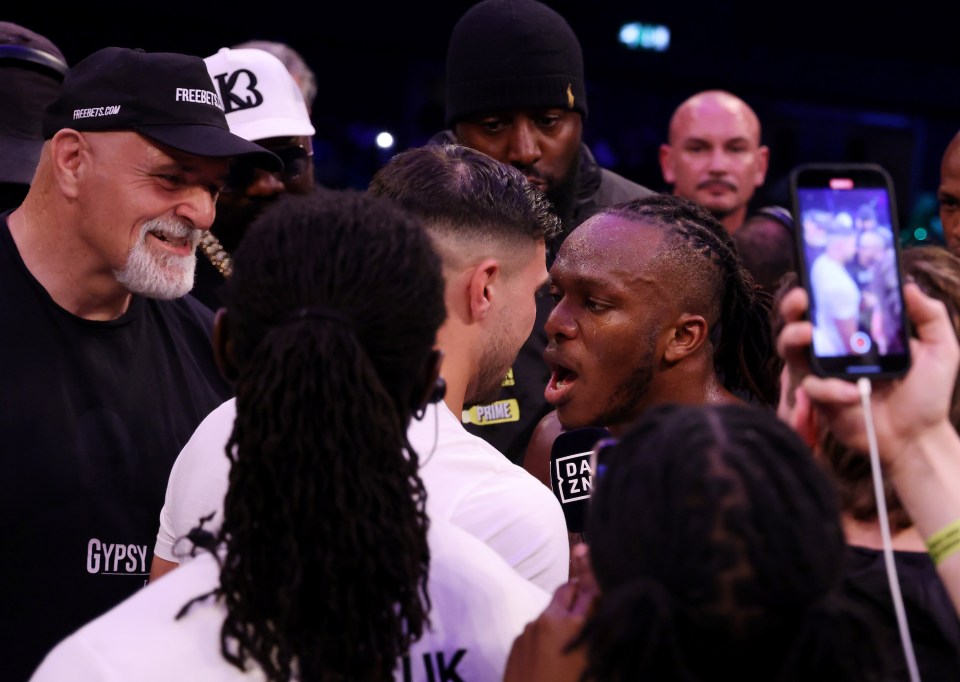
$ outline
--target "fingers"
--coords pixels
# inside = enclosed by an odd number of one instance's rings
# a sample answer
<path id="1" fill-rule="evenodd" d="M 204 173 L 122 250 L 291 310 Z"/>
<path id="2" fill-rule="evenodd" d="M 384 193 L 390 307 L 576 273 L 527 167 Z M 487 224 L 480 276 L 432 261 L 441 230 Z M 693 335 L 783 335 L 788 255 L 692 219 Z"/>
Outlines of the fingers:
<path id="1" fill-rule="evenodd" d="M 802 319 L 809 306 L 807 294 L 801 287 L 796 287 L 783 296 L 780 306 L 780 312 L 786 323 L 798 321 Z"/>
<path id="2" fill-rule="evenodd" d="M 543 613 L 559 616 L 564 615 L 570 612 L 574 605 L 579 587 L 579 583 L 578 579 L 573 579 L 562 585 L 556 589 L 550 602 Z"/>
<path id="3" fill-rule="evenodd" d="M 957 349 L 956 335 L 943 302 L 927 296 L 916 284 L 909 283 L 904 286 L 904 296 L 907 312 L 921 340 L 925 343 L 931 343 L 943 348 L 943 352 L 950 358 L 956 358 L 960 353 Z"/>

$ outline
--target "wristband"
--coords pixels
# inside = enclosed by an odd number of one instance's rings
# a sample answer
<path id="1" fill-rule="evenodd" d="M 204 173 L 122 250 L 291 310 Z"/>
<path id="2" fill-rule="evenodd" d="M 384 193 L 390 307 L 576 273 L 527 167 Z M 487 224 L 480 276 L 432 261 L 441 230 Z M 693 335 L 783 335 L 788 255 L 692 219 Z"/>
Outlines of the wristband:
<path id="1" fill-rule="evenodd" d="M 960 550 L 960 518 L 950 523 L 934 533 L 926 541 L 929 554 L 935 565 L 939 566 L 942 561 Z"/>

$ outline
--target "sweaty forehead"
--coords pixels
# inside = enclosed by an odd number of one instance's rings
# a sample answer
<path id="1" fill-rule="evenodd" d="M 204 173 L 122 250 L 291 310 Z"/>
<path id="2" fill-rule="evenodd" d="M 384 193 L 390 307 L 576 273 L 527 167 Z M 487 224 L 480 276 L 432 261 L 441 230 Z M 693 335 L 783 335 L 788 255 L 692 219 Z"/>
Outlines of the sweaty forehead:
<path id="1" fill-rule="evenodd" d="M 622 217 L 605 214 L 600 214 L 589 219 L 574 230 L 564 242 L 550 271 L 552 279 L 569 278 L 598 280 L 627 285 L 646 278 L 650 273 L 649 262 L 659 252 L 663 239 L 663 234 L 658 228 Z"/>

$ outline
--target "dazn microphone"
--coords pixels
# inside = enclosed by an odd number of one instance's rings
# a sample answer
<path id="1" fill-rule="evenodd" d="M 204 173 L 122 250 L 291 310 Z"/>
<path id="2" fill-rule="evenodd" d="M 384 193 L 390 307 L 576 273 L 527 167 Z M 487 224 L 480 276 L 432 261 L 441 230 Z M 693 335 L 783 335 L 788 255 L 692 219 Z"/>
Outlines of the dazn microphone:
<path id="1" fill-rule="evenodd" d="M 590 460 L 592 449 L 598 441 L 611 435 L 606 429 L 600 428 L 588 427 L 561 433 L 554 441 L 551 449 L 550 472 L 551 487 L 563 510 L 568 532 L 573 533 L 583 533 L 586 525 L 586 514 L 593 483 L 593 477 L 590 468 Z"/>

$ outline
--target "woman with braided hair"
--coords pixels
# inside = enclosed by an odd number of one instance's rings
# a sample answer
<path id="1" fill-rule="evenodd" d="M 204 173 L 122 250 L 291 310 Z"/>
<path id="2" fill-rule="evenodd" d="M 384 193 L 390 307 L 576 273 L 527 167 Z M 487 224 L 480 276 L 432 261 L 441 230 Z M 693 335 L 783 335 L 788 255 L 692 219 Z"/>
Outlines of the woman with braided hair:
<path id="1" fill-rule="evenodd" d="M 595 478 L 588 519 L 589 561 L 593 571 L 564 587 L 542 617 L 530 625 L 514 646 L 505 680 L 528 681 L 725 680 L 779 682 L 885 680 L 886 664 L 869 621 L 857 606 L 840 593 L 845 547 L 835 489 L 799 437 L 770 411 L 747 405 L 695 406 L 673 404 L 650 408 L 615 445 L 602 442 L 595 451 Z"/>
<path id="2" fill-rule="evenodd" d="M 158 580 L 58 645 L 34 675 L 37 682 L 62 679 L 339 681 L 471 679 L 499 679 L 510 644 L 525 622 L 548 602 L 548 595 L 520 578 L 489 547 L 449 524 L 427 521 L 419 463 L 431 453 L 415 452 L 406 437 L 409 420 L 443 395 L 434 335 L 445 317 L 441 263 L 419 221 L 388 200 L 350 191 L 282 198 L 256 221 L 238 250 L 213 339 L 223 373 L 235 385 L 235 421 L 225 453 L 230 462 L 222 524 L 214 534 L 197 527 L 189 539 L 212 550 Z"/>

